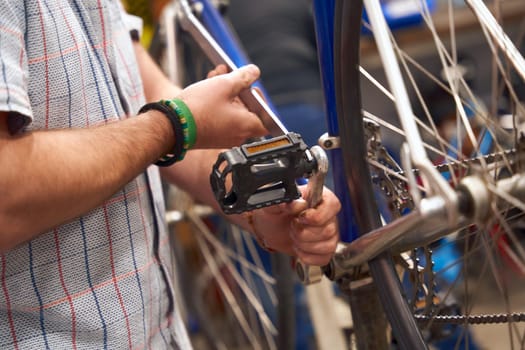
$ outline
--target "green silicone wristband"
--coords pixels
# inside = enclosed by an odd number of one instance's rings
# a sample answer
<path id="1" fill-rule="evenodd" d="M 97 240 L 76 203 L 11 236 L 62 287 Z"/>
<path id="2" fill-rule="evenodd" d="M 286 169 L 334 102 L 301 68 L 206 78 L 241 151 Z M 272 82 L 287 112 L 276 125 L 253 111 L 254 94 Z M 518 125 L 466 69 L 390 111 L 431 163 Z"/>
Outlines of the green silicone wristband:
<path id="1" fill-rule="evenodd" d="M 167 105 L 175 111 L 179 117 L 184 131 L 184 148 L 186 151 L 190 149 L 195 145 L 197 137 L 197 133 L 196 124 L 193 116 L 190 110 L 186 104 L 180 99 L 174 98 L 176 99 L 168 100 L 164 101 Z"/>

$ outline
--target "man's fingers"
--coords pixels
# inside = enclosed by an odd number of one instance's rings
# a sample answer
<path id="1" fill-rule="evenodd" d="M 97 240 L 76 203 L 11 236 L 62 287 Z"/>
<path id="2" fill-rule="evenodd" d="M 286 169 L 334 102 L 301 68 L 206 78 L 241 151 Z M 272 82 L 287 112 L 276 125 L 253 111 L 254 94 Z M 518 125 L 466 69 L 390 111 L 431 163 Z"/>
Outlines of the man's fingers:
<path id="1" fill-rule="evenodd" d="M 207 74 L 207 78 L 211 78 L 216 76 L 228 73 L 228 69 L 226 65 L 222 64 L 221 64 L 219 65 L 218 65 L 212 70 Z"/>
<path id="2" fill-rule="evenodd" d="M 337 234 L 333 234 L 333 232 L 327 237 L 325 233 L 321 236 L 325 236 L 323 240 L 319 241 L 298 241 L 294 240 L 293 247 L 296 254 L 299 259 L 304 263 L 315 265 L 322 265 L 327 264 L 334 252 L 337 245 L 339 239 Z"/>
<path id="3" fill-rule="evenodd" d="M 238 96 L 241 91 L 248 88 L 258 79 L 260 75 L 260 71 L 258 67 L 252 64 L 250 64 L 233 71 L 227 75 L 230 80 L 234 83 L 231 88 L 230 95 L 232 97 Z"/>
<path id="4" fill-rule="evenodd" d="M 333 252 L 329 249 L 325 249 L 318 247 L 316 247 L 315 253 L 303 251 L 300 247 L 294 247 L 294 252 L 297 258 L 303 263 L 308 265 L 323 266 L 329 263 L 332 256 L 333 256 Z"/>
<path id="5" fill-rule="evenodd" d="M 296 218 L 292 223 L 292 229 L 290 233 L 292 238 L 294 242 L 315 242 L 331 240 L 335 237 L 338 236 L 337 223 L 333 221 L 324 226 L 323 229 L 317 228 L 311 228 L 305 229 L 305 226 L 301 225 Z"/>

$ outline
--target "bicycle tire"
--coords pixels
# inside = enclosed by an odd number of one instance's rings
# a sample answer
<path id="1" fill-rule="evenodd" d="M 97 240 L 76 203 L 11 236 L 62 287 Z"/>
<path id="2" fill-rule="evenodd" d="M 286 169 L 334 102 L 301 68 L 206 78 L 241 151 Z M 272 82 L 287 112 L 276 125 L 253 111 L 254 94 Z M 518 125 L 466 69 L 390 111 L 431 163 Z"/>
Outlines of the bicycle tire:
<path id="1" fill-rule="evenodd" d="M 358 227 L 360 232 L 368 232 L 382 225 L 376 202 L 366 159 L 366 152 L 363 128 L 363 119 L 360 87 L 355 82 L 360 80 L 359 64 L 361 25 L 363 2 L 338 0 L 336 4 L 335 19 L 336 26 L 334 36 L 335 68 L 338 120 L 346 176 L 351 199 Z M 422 349 L 426 346 L 403 296 L 389 256 L 385 254 L 369 262 L 370 269 L 386 314 L 393 328 L 402 349 Z M 368 335 L 357 334 L 358 338 Z"/>

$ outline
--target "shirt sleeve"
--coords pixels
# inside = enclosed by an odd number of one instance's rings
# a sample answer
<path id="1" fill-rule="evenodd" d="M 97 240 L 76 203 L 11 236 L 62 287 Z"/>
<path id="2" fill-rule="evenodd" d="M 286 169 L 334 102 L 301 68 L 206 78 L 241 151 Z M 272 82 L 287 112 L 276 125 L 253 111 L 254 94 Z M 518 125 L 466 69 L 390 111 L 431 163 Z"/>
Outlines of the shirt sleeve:
<path id="1" fill-rule="evenodd" d="M 16 133 L 29 124 L 33 118 L 28 92 L 28 66 L 24 35 L 25 29 L 25 22 L 24 3 L 16 1 L 10 1 L 2 0 L 0 6 L 0 111 L 8 112 L 8 125 L 10 133 Z"/>
<path id="2" fill-rule="evenodd" d="M 142 35 L 143 31 L 143 21 L 140 17 L 127 13 L 122 3 L 120 1 L 118 2 L 122 17 L 124 24 L 126 28 L 130 33 L 135 32 L 138 36 L 139 39 Z"/>

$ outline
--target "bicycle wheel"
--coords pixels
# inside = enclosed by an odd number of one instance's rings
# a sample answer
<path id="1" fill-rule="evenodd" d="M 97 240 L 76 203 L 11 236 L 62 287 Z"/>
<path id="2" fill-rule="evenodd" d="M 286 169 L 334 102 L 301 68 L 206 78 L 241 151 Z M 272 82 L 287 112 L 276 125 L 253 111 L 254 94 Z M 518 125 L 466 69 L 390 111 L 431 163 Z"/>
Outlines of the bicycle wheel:
<path id="1" fill-rule="evenodd" d="M 334 47 L 339 129 L 348 187 L 360 233 L 366 233 L 409 212 L 419 200 L 410 196 L 416 186 L 421 197 L 430 197 L 427 184 L 422 180 L 418 169 L 404 169 L 395 161 L 402 157 L 401 146 L 405 141 L 405 134 L 395 115 L 398 102 L 386 81 L 383 66 L 398 64 L 406 91 L 430 160 L 454 190 L 461 188 L 461 179 L 475 174 L 482 179 L 488 195 L 485 201 L 475 197 L 473 202 L 485 204 L 484 216 L 443 234 L 414 238 L 410 244 L 399 245 L 368 263 L 393 332 L 394 343 L 404 349 L 418 349 L 431 345 L 440 348 L 525 348 L 523 283 L 525 268 L 525 238 L 523 228 L 524 196 L 500 188 L 505 179 L 520 179 L 523 142 L 520 131 L 523 120 L 523 65 L 519 51 L 523 29 L 521 21 L 525 8 L 523 1 L 494 2 L 496 15 L 503 19 L 508 36 L 504 36 L 487 14 L 481 1 L 468 1 L 469 7 L 455 5 L 451 0 L 431 13 L 430 1 L 401 2 L 418 13 L 421 23 L 416 27 L 389 33 L 396 61 L 382 62 L 370 37 L 361 33 L 377 30 L 360 20 L 362 1 L 336 1 Z M 485 190 L 468 184 L 474 197 Z M 410 181 L 411 173 L 417 181 Z"/>
<path id="2" fill-rule="evenodd" d="M 170 193 L 172 210 L 168 212 L 168 220 L 174 229 L 172 237 L 177 265 L 177 280 L 180 285 L 182 303 L 185 307 L 184 312 L 193 345 L 196 349 L 277 349 L 278 345 L 275 313 L 278 303 L 276 288 L 276 278 L 271 275 L 271 263 L 260 251 L 249 233 L 244 232 L 235 226 L 227 224 L 224 219 L 215 214 L 207 207 L 195 205 L 188 195 L 172 187 Z"/>

